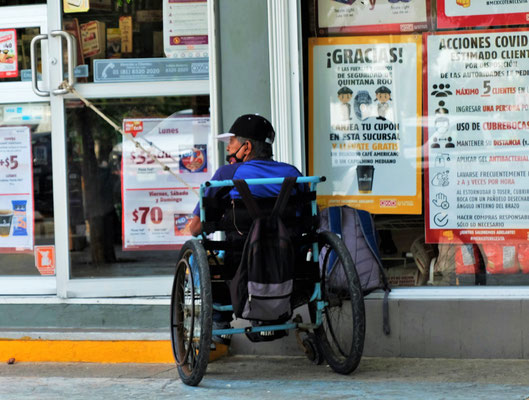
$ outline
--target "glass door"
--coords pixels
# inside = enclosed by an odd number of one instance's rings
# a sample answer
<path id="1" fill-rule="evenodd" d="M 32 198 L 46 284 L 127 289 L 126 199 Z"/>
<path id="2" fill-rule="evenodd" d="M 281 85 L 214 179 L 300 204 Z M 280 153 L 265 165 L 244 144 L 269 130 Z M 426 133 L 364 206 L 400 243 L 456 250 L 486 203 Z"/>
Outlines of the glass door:
<path id="1" fill-rule="evenodd" d="M 0 7 L 0 101 L 0 294 L 56 294 L 56 286 L 54 252 L 55 240 L 55 220 L 53 194 L 54 177 L 52 173 L 52 128 L 50 102 L 33 91 L 31 79 L 31 44 L 34 38 L 47 33 L 46 5 L 40 1 L 26 2 L 24 6 Z M 39 56 L 34 58 L 36 82 L 44 91 L 48 89 L 47 65 L 41 61 L 47 55 L 47 43 L 43 41 L 39 47 Z"/>
<path id="2" fill-rule="evenodd" d="M 169 294 L 179 246 L 185 235 L 177 237 L 176 219 L 189 215 L 198 197 L 194 196 L 192 188 L 199 185 L 195 175 L 186 173 L 179 167 L 187 152 L 196 143 L 199 149 L 207 149 L 210 132 L 199 126 L 202 122 L 210 127 L 209 87 L 208 5 L 206 1 L 154 0 L 90 1 L 90 8 L 82 12 L 69 12 L 64 6 L 60 12 L 62 29 L 72 34 L 76 40 L 76 93 L 59 96 L 63 99 L 66 148 L 68 214 L 67 225 L 68 248 L 64 258 L 68 260 L 68 268 L 64 272 L 66 297 L 152 296 Z M 136 148 L 130 152 L 129 139 L 136 140 L 145 150 L 170 167 L 180 180 L 165 171 L 145 152 Z M 79 98 L 86 98 L 101 112 L 126 132 L 127 139 Z M 189 143 L 182 144 L 177 136 L 168 140 L 161 132 L 163 126 L 166 131 L 183 130 Z M 155 200 L 149 193 L 154 190 L 169 195 Z M 144 130 L 130 132 L 131 124 Z M 195 174 L 203 179 L 207 173 Z M 198 140 L 205 131 L 206 137 Z"/>
<path id="3" fill-rule="evenodd" d="M 198 197 L 194 197 L 194 188 L 207 177 L 215 162 L 210 146 L 210 127 L 208 17 L 211 12 L 206 1 L 154 0 L 93 0 L 72 2 L 54 1 L 34 9 L 43 21 L 35 35 L 40 35 L 31 45 L 33 65 L 17 77 L 6 78 L 0 85 L 19 85 L 20 91 L 13 87 L 13 98 L 8 102 L 3 96 L 1 101 L 13 108 L 30 102 L 33 108 L 23 108 L 25 114 L 40 107 L 47 116 L 49 129 L 46 133 L 42 122 L 33 127 L 26 121 L 20 125 L 29 126 L 32 138 L 34 201 L 35 244 L 40 241 L 38 233 L 52 239 L 46 243 L 52 247 L 55 270 L 53 289 L 62 297 L 156 296 L 169 294 L 179 243 L 186 238 L 183 221 L 191 212 Z M 178 179 L 167 177 L 144 150 L 127 150 L 128 140 L 107 121 L 86 105 L 86 100 L 133 138 L 143 143 L 145 151 L 165 161 Z M 154 204 L 149 193 L 154 189 L 168 195 L 161 205 Z M 157 131 L 170 132 L 182 131 L 186 134 L 169 140 Z M 136 127 L 145 126 L 145 132 L 127 131 L 127 123 Z M 60 85 L 67 81 L 76 91 L 72 93 Z M 194 167 L 201 153 L 204 163 L 198 170 Z M 8 254 L 9 257 L 32 257 L 25 254 Z M 42 217 L 45 221 L 53 220 L 53 226 L 38 221 Z M 0 275 L 13 273 L 0 267 Z M 52 214 L 43 209 L 51 204 Z M 0 7 L 9 11 L 19 7 Z M 28 96 L 24 101 L 22 88 Z M 23 282 L 28 278 L 21 272 Z M 0 202 L 0 220 L 3 206 Z"/>

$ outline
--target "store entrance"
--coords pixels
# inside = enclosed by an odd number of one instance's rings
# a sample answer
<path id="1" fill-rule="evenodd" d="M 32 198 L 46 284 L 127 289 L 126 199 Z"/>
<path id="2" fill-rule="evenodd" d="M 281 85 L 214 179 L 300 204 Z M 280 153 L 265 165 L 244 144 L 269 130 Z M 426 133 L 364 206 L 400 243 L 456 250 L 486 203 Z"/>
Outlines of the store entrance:
<path id="1" fill-rule="evenodd" d="M 48 50 L 47 45 L 43 45 L 39 57 L 31 60 L 31 42 L 36 36 L 47 33 L 46 5 L 37 1 L 21 7 L 1 7 L 0 22 L 0 124 L 0 294 L 56 294 L 55 261 L 55 222 L 53 194 L 52 153 L 52 129 L 50 101 L 39 96 L 32 90 L 31 82 L 32 60 L 35 66 L 36 80 L 41 87 L 48 88 L 47 67 L 42 62 L 42 56 L 47 56 Z"/>
<path id="2" fill-rule="evenodd" d="M 202 124 L 187 135 L 191 149 L 209 147 L 209 83 L 207 2 L 177 1 L 164 5 L 161 0 L 139 1 L 97 0 L 0 7 L 0 51 L 0 79 L 0 134 L 16 134 L 24 139 L 24 146 L 17 147 L 20 155 L 13 153 L 13 146 L 0 146 L 0 174 L 9 175 L 1 160 L 16 155 L 27 159 L 20 182 L 21 190 L 0 190 L 0 229 L 4 219 L 16 224 L 26 218 L 27 240 L 23 242 L 19 231 L 11 227 L 7 239 L 0 235 L 0 294 L 57 294 L 61 297 L 155 296 L 168 294 L 179 241 L 146 239 L 138 245 L 125 246 L 124 239 L 131 238 L 130 213 L 139 208 L 146 209 L 145 204 L 133 204 L 127 211 L 123 199 L 129 188 L 123 184 L 124 163 L 123 136 L 85 104 L 87 100 L 121 128 L 124 120 L 134 120 L 147 124 L 154 120 L 181 129 Z M 171 215 L 188 216 L 195 201 L 190 194 L 179 209 L 171 209 Z M 188 151 L 181 145 L 173 145 L 175 154 Z M 75 89 L 75 94 L 61 86 L 64 80 Z M 143 191 L 154 185 L 145 185 L 129 189 Z M 186 36 L 186 43 L 167 39 Z M 200 179 L 191 179 L 190 188 L 198 186 Z M 152 221 L 161 223 L 162 215 L 155 214 Z M 171 182 L 165 182 L 166 187 L 179 187 Z M 168 17 L 178 10 L 178 18 Z M 147 179 L 157 179 L 154 171 Z M 2 38 L 10 45 L 2 47 Z"/>

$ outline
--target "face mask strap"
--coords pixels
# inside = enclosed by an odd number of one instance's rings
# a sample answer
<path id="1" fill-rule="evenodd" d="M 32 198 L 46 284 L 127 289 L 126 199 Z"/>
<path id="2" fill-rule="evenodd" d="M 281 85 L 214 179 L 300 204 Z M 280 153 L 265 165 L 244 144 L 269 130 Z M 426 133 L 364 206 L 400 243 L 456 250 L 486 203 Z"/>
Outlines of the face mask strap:
<path id="1" fill-rule="evenodd" d="M 229 164 L 243 162 L 243 158 L 240 158 L 235 155 L 240 151 L 240 149 L 248 143 L 245 142 L 234 152 L 226 156 L 226 160 Z"/>

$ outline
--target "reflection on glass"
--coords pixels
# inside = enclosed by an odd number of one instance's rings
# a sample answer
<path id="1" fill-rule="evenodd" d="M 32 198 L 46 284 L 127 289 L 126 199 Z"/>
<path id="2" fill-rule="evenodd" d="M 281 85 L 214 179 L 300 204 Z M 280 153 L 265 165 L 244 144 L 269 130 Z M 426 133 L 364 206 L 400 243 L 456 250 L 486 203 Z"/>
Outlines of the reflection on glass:
<path id="1" fill-rule="evenodd" d="M 78 101 L 67 101 L 68 177 L 69 181 L 71 277 L 76 278 L 115 276 L 167 275 L 173 273 L 175 251 L 122 251 L 122 220 L 121 171 L 122 137 L 106 122 Z M 123 120 L 129 118 L 166 118 L 171 115 L 198 116 L 209 115 L 209 96 L 204 96 L 190 97 L 113 99 L 91 100 L 97 107 L 120 125 Z"/>
<path id="2" fill-rule="evenodd" d="M 0 104 L 0 127 L 29 127 L 31 135 L 31 146 L 33 170 L 33 183 L 34 221 L 34 242 L 36 246 L 54 246 L 53 180 L 51 158 L 51 125 L 49 104 L 45 103 Z M 0 275 L 30 275 L 49 274 L 43 270 L 37 270 L 35 256 L 31 251 L 20 253 L 15 250 L 9 253 L 0 253 Z M 27 221 L 27 215 L 26 202 L 22 200 L 11 200 L 12 211 L 10 231 L 7 235 L 32 235 L 23 227 L 32 225 L 31 221 Z M 2 168 L 6 168 L 5 159 L 1 158 L 0 163 Z M 44 258 L 45 265 L 50 258 Z M 8 168 L 12 168 L 14 164 L 10 163 Z M 44 256 L 49 256 L 48 252 Z"/>

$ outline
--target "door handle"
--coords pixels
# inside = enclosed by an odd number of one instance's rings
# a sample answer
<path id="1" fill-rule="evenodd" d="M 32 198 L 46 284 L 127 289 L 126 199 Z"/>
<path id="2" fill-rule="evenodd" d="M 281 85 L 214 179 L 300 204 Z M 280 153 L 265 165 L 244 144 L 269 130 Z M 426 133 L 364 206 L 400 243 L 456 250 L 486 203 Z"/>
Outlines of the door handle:
<path id="1" fill-rule="evenodd" d="M 74 38 L 72 35 L 67 32 L 59 30 L 55 30 L 50 33 L 51 37 L 55 37 L 59 36 L 66 39 L 67 44 L 67 48 L 68 60 L 67 58 L 68 65 L 67 80 L 69 86 L 73 86 L 75 82 L 74 72 L 76 60 L 76 48 Z M 51 92 L 55 95 L 60 95 L 68 93 L 68 89 L 56 89 Z"/>
<path id="2" fill-rule="evenodd" d="M 32 74 L 32 88 L 35 93 L 39 96 L 44 97 L 48 97 L 51 93 L 48 91 L 41 91 L 38 87 L 38 75 L 37 64 L 36 49 L 37 43 L 45 39 L 49 39 L 47 34 L 39 34 L 33 38 L 30 44 L 30 62 Z"/>

